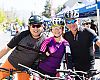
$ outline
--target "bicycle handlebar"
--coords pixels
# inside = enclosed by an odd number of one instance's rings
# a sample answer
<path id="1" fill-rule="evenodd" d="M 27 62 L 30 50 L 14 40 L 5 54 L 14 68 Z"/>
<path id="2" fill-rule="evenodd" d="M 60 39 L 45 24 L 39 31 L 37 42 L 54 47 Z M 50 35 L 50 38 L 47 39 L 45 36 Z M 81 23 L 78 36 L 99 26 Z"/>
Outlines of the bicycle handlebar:
<path id="1" fill-rule="evenodd" d="M 30 71 L 30 72 L 34 74 L 35 73 L 36 73 L 42 76 L 43 77 L 45 77 L 47 79 L 55 79 L 64 80 L 64 78 L 60 77 L 52 77 L 48 75 L 43 74 L 38 71 L 32 69 L 22 64 L 18 63 L 18 65 L 25 68 Z"/>
<path id="2" fill-rule="evenodd" d="M 22 71 L 10 69 L 4 68 L 0 68 L 0 71 L 10 73 L 8 72 L 13 73 L 17 72 L 15 73 L 21 73 Z"/>
<path id="3" fill-rule="evenodd" d="M 4 68 L 0 68 L 0 71 L 10 71 L 8 69 Z"/>
<path id="4" fill-rule="evenodd" d="M 71 73 L 75 75 L 79 75 L 76 73 L 82 73 L 84 75 L 89 75 L 89 77 L 92 77 L 96 75 L 100 74 L 100 69 L 99 71 L 96 69 L 92 69 L 86 72 L 82 71 L 77 71 L 73 70 L 75 71 L 65 69 L 61 70 L 62 69 L 57 69 L 58 72 L 70 73 L 71 75 Z M 92 75 L 91 73 L 89 74 L 90 71 L 92 71 Z"/>
<path id="5" fill-rule="evenodd" d="M 80 71 L 74 71 L 76 70 L 72 71 L 71 69 L 62 69 L 64 70 L 60 69 L 57 69 L 58 72 L 63 72 L 68 74 L 72 77 L 78 76 L 77 77 L 81 80 L 82 80 L 81 76 L 77 73 L 82 73 L 84 75 L 88 74 L 86 73 L 88 72 Z"/>
<path id="6" fill-rule="evenodd" d="M 100 70 L 94 69 L 89 70 L 93 72 L 90 76 L 90 77 L 100 74 Z"/>
<path id="7" fill-rule="evenodd" d="M 69 69 L 68 70 L 66 69 L 60 70 L 62 69 L 57 69 L 58 72 L 70 73 L 76 74 L 77 73 L 87 74 L 87 72 L 81 71 L 73 71 Z"/>

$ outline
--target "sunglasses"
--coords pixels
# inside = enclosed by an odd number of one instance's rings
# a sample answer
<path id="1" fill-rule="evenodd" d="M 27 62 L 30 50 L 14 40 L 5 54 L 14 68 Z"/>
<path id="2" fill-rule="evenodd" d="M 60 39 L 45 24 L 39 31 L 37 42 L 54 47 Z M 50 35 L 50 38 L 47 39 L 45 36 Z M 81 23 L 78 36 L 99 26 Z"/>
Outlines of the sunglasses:
<path id="1" fill-rule="evenodd" d="M 34 27 L 39 28 L 42 26 L 39 24 L 35 24 L 37 25 L 32 25 L 32 28 L 36 28 Z"/>
<path id="2" fill-rule="evenodd" d="M 92 24 L 90 23 L 85 23 L 85 25 Z"/>
<path id="3" fill-rule="evenodd" d="M 67 24 L 73 24 L 78 20 L 67 20 L 67 22 L 66 20 Z"/>

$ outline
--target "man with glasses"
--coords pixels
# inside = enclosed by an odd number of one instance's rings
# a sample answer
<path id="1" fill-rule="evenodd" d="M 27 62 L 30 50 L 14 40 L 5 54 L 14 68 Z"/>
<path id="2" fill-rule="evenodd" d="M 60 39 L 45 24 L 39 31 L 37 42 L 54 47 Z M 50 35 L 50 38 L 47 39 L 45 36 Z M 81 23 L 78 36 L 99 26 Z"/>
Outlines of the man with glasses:
<path id="1" fill-rule="evenodd" d="M 96 33 L 92 30 L 88 28 L 78 28 L 77 21 L 75 18 L 70 18 L 70 17 L 65 20 L 66 22 L 66 26 L 68 27 L 69 31 L 64 34 L 64 38 L 69 42 L 72 56 L 73 68 L 74 66 L 75 70 L 82 71 L 90 71 L 88 70 L 93 69 L 94 64 L 95 60 L 95 57 L 93 51 L 93 43 L 94 41 L 96 45 L 97 44 L 100 48 L 100 41 Z M 77 79 L 75 80 L 79 80 L 81 79 Z"/>
<path id="2" fill-rule="evenodd" d="M 95 31 L 96 34 L 98 35 L 97 27 L 94 23 L 93 25 L 93 20 L 92 20 L 89 18 L 85 18 L 84 17 L 83 22 L 82 24 L 84 28 L 90 28 Z M 95 43 L 94 45 L 94 53 L 98 53 L 99 52 L 99 48 Z"/>
<path id="3" fill-rule="evenodd" d="M 1 58 L 6 54 L 12 49 L 13 49 L 12 53 L 10 55 L 7 59 L 6 62 L 1 65 L 1 68 L 4 68 L 16 70 L 25 70 L 19 66 L 18 67 L 18 63 L 20 63 L 29 67 L 31 67 L 35 62 L 39 55 L 40 46 L 42 42 L 45 38 L 45 35 L 42 34 L 43 28 L 43 22 L 41 17 L 37 15 L 34 15 L 30 17 L 29 20 L 29 27 L 28 25 L 29 30 L 24 31 L 17 35 L 13 38 L 12 39 L 7 45 L 5 48 L 0 51 L 0 58 Z M 24 72 L 20 73 L 18 73 L 18 80 L 29 80 L 29 74 L 28 74 Z M 9 73 L 1 72 L 0 73 L 0 80 L 3 78 L 4 78 L 9 75 Z"/>
<path id="4" fill-rule="evenodd" d="M 91 19 L 89 18 L 85 18 L 84 20 L 83 18 L 83 22 L 82 25 L 87 28 L 91 28 Z"/>

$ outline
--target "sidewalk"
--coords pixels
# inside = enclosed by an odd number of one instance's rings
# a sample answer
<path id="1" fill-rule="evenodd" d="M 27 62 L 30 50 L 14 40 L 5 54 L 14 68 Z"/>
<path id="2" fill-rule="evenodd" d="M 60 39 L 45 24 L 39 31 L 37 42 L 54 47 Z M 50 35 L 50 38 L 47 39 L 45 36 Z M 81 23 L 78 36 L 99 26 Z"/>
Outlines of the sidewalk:
<path id="1" fill-rule="evenodd" d="M 4 32 L 0 30 L 0 35 Z"/>

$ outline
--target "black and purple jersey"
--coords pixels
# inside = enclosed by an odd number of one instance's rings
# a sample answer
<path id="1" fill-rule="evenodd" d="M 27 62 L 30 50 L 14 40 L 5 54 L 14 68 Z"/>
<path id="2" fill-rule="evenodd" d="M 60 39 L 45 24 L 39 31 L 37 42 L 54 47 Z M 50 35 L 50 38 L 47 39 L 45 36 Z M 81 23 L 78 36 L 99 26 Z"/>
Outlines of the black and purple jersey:
<path id="1" fill-rule="evenodd" d="M 61 39 L 61 41 L 57 42 L 55 41 L 54 37 L 51 37 L 47 39 L 42 43 L 40 51 L 44 54 L 47 52 L 50 54 L 46 59 L 40 62 L 39 67 L 41 69 L 46 72 L 52 73 L 56 73 L 56 69 L 59 69 L 60 68 L 60 64 L 63 57 L 64 53 L 66 53 L 66 45 L 67 47 L 67 48 L 71 49 L 69 48 L 69 44 L 65 39 Z"/>

